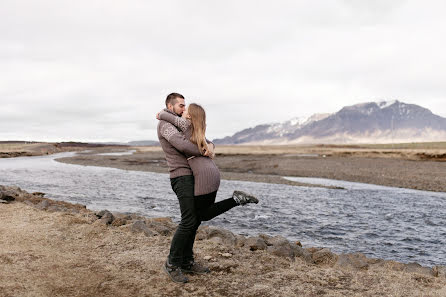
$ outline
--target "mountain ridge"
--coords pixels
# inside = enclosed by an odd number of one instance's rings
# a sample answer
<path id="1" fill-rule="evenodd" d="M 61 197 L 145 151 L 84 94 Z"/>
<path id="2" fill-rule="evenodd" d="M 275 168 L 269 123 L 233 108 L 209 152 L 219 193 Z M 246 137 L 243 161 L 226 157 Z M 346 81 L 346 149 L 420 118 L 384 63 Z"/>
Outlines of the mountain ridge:
<path id="1" fill-rule="evenodd" d="M 430 110 L 415 104 L 409 104 L 395 100 L 390 101 L 368 102 L 343 107 L 337 112 L 330 114 L 315 114 L 306 121 L 292 119 L 281 123 L 265 124 L 242 130 L 231 136 L 213 140 L 217 144 L 286 144 L 309 143 L 371 143 L 404 142 L 437 141 L 441 139 L 446 140 L 446 118 L 433 114 Z"/>

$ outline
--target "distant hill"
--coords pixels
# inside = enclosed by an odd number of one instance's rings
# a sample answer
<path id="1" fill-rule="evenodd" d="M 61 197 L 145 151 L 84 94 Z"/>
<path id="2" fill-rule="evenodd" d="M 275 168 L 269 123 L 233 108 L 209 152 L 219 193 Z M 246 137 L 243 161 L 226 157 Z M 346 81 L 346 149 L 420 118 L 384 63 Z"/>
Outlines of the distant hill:
<path id="1" fill-rule="evenodd" d="M 152 146 L 159 145 L 159 143 L 158 141 L 146 140 L 142 140 L 138 141 L 131 141 L 127 143 L 127 145 L 134 146 Z"/>
<path id="2" fill-rule="evenodd" d="M 265 124 L 243 130 L 225 138 L 213 140 L 217 144 L 285 144 L 308 143 L 371 143 L 404 142 L 439 141 L 446 140 L 446 118 L 433 114 L 430 110 L 414 104 L 407 104 L 396 100 L 394 101 L 370 102 L 347 106 L 332 114 L 316 114 L 307 119 L 300 119 L 296 118 L 282 123 Z"/>

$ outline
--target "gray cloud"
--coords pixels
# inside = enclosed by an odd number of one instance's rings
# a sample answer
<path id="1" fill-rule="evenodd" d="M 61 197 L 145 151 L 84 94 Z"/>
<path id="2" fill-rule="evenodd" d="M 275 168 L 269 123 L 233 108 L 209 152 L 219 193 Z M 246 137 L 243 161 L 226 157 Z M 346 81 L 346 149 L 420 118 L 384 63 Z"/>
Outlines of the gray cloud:
<path id="1" fill-rule="evenodd" d="M 309 1 L 165 1 L 158 3 L 140 0 L 122 1 L 12 1 L 2 1 L 0 12 L 0 26 L 8 29 L 0 31 L 0 98 L 2 106 L 0 113 L 0 139 L 107 140 L 156 139 L 156 122 L 153 115 L 162 108 L 165 96 L 172 91 L 183 93 L 189 102 L 199 102 L 207 109 L 209 138 L 221 137 L 256 124 L 286 120 L 296 116 L 305 116 L 318 112 L 334 112 L 346 105 L 373 100 L 396 99 L 422 105 L 446 117 L 444 70 L 446 66 L 445 45 L 446 22 L 443 16 L 446 4 L 436 1 L 368 1 L 336 0 L 319 2 Z"/>

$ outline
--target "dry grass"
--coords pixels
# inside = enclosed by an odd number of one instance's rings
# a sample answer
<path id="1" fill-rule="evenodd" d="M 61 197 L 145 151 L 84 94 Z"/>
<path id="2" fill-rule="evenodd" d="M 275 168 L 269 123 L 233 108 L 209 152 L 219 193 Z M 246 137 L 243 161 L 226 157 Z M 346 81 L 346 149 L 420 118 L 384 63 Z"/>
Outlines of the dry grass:
<path id="1" fill-rule="evenodd" d="M 36 150 L 34 149 L 41 147 L 43 143 L 26 143 L 20 142 L 4 143 L 0 142 L 0 152 L 32 152 Z"/>
<path id="2" fill-rule="evenodd" d="M 208 240 L 196 241 L 196 250 L 199 258 L 209 254 L 214 259 L 207 264 L 214 270 L 210 275 L 191 276 L 191 282 L 184 285 L 172 283 L 161 269 L 169 247 L 170 237 L 161 236 L 149 237 L 129 232 L 127 226 L 116 227 L 99 225 L 87 213 L 77 214 L 42 211 L 18 202 L 10 204 L 0 204 L 0 235 L 2 239 L 0 246 L 0 296 L 165 296 L 373 296 L 446 296 L 446 278 L 429 276 L 397 271 L 390 266 L 376 266 L 364 271 L 360 271 L 305 264 L 299 257 L 294 261 L 272 255 L 264 251 L 251 252 L 247 249 L 227 246 Z M 227 259 L 220 255 L 229 251 L 233 256 Z"/>

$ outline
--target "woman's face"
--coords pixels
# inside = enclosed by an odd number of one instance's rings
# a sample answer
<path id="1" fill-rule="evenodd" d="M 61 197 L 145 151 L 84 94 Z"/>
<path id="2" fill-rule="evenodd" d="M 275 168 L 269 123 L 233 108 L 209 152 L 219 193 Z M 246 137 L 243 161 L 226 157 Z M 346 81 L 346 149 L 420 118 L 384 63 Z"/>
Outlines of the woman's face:
<path id="1" fill-rule="evenodd" d="M 182 116 L 182 117 L 186 119 L 190 119 L 190 116 L 188 112 L 188 108 L 186 108 L 183 113 Z"/>

